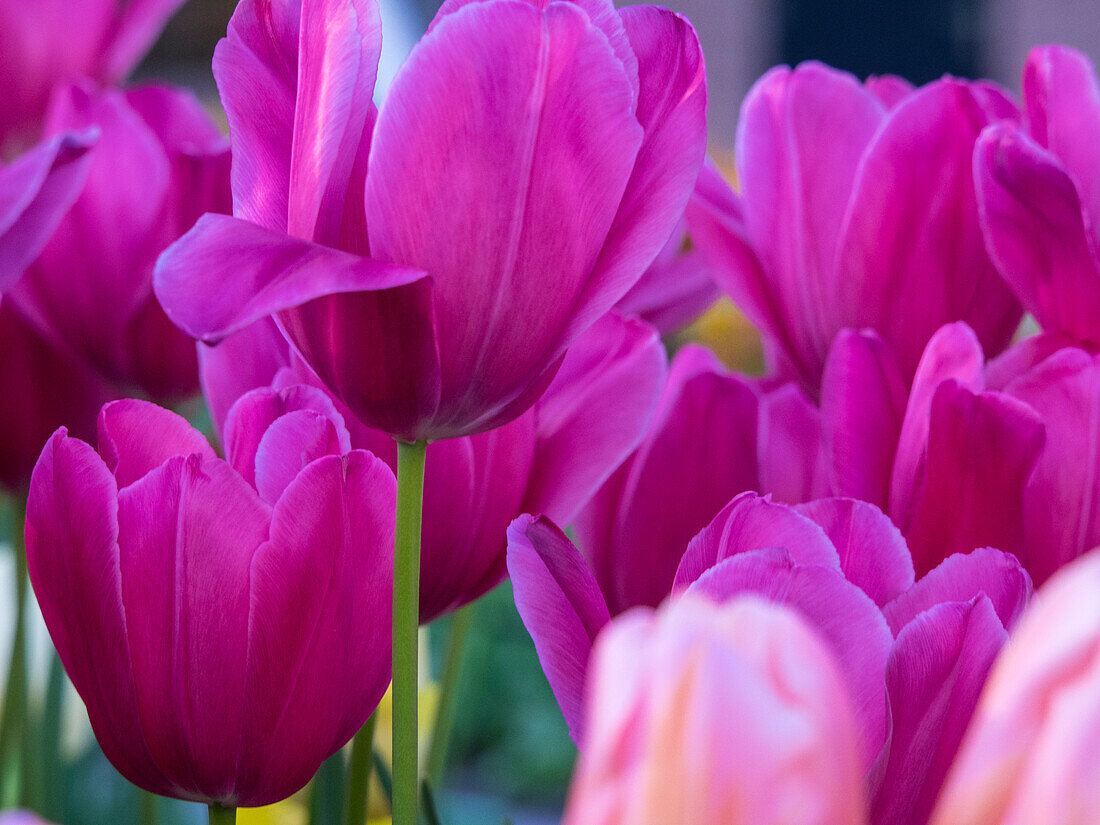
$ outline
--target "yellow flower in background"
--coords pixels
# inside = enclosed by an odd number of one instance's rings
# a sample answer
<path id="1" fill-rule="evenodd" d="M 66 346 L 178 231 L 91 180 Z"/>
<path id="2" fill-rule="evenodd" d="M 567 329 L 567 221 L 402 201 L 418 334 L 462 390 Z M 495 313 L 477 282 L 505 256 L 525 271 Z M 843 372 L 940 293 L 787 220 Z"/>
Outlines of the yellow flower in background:
<path id="1" fill-rule="evenodd" d="M 258 808 L 244 808 L 238 809 L 237 820 L 238 825 L 307 825 L 308 819 L 308 811 L 306 806 L 294 796 L 279 803 Z"/>

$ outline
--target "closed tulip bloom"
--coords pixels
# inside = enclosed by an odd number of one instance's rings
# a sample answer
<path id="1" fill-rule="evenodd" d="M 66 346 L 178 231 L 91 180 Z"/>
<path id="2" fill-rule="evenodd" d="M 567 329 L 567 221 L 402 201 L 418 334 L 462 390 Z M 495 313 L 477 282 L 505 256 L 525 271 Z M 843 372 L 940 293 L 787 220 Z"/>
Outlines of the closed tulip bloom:
<path id="1" fill-rule="evenodd" d="M 639 610 L 616 620 L 600 637 L 595 657 L 593 681 L 586 708 L 589 732 L 570 793 L 564 821 L 567 825 L 854 825 L 868 821 L 852 707 L 832 654 L 794 613 L 754 598 L 741 598 L 721 607 L 692 596 L 657 611 Z"/>
<path id="2" fill-rule="evenodd" d="M 1084 825 L 1100 819 L 1100 798 L 1096 754 L 1100 741 L 1100 605 L 1096 597 L 1100 583 L 1100 553 L 1093 552 L 1063 569 L 1040 590 L 994 668 L 969 731 L 931 822 L 935 825 L 1021 825 L 1041 822 L 1045 825 Z"/>
<path id="3" fill-rule="evenodd" d="M 155 288 L 170 317 L 197 338 L 212 343 L 273 313 L 305 362 L 362 423 L 407 440 L 436 440 L 487 431 L 517 417 L 545 391 L 569 346 L 632 287 L 672 235 L 697 178 L 704 152 L 706 90 L 702 57 L 695 33 L 685 18 L 651 6 L 616 9 L 609 0 L 552 3 L 448 0 L 400 70 L 379 110 L 372 103 L 381 32 L 376 0 L 330 0 L 314 3 L 245 1 L 238 6 L 214 66 L 234 145 L 234 217 L 205 217 L 161 258 Z"/>
<path id="4" fill-rule="evenodd" d="M 0 40 L 5 44 L 0 57 L 0 74 L 5 80 L 5 101 L 0 113 L 0 155 L 37 139 L 53 88 L 82 76 L 107 85 L 126 78 L 155 40 L 166 21 L 184 0 L 36 0 L 32 2 L 4 3 L 0 11 Z"/>
<path id="5" fill-rule="evenodd" d="M 992 259 L 1025 308 L 1033 314 L 1046 332 L 1062 335 L 1094 349 L 1100 345 L 1100 249 L 1096 229 L 1100 216 L 1100 155 L 1096 149 L 1100 136 L 1100 88 L 1094 67 L 1085 55 L 1062 45 L 1036 47 L 1028 57 L 1022 80 L 1025 115 L 1023 124 L 1007 123 L 989 127 L 982 135 L 975 154 L 975 172 L 982 225 Z"/>
<path id="6" fill-rule="evenodd" d="M 280 392 L 262 391 L 240 399 L 227 422 L 227 460 L 217 458 L 208 443 L 179 416 L 143 401 L 119 401 L 105 406 L 99 418 L 99 452 L 60 430 L 49 440 L 35 469 L 28 498 L 26 537 L 31 582 L 60 659 L 86 705 L 95 735 L 109 760 L 127 779 L 156 794 L 230 806 L 255 806 L 277 801 L 302 788 L 323 760 L 345 744 L 371 714 L 390 678 L 390 603 L 395 481 L 385 463 L 364 451 L 348 451 L 348 437 L 334 410 L 318 414 L 314 389 L 299 387 Z"/>
<path id="7" fill-rule="evenodd" d="M 876 330 L 893 350 L 904 379 L 910 381 L 929 337 L 946 322 L 966 320 L 991 356 L 1007 346 L 1022 312 L 988 257 L 978 221 L 972 165 L 975 142 L 987 124 L 1019 118 L 1015 104 L 994 84 L 945 78 L 914 89 L 898 79 L 872 79 L 863 84 L 851 75 L 812 62 L 773 69 L 757 82 L 743 103 L 736 142 L 740 195 L 693 205 L 696 242 L 708 257 L 719 283 L 769 339 L 776 368 L 799 379 L 807 391 L 816 398 L 831 341 L 845 327 Z"/>

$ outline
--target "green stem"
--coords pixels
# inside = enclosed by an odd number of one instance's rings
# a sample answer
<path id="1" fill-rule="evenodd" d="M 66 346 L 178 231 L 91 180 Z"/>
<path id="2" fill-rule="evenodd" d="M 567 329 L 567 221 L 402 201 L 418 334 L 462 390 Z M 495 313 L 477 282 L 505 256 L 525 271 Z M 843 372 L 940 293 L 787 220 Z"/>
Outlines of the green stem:
<path id="1" fill-rule="evenodd" d="M 473 602 L 452 615 L 448 638 L 444 654 L 439 703 L 429 751 L 427 774 L 433 786 L 438 787 L 442 779 L 456 710 L 456 696 L 461 670 L 464 649 L 475 607 Z"/>
<path id="2" fill-rule="evenodd" d="M 341 825 L 343 810 L 345 764 L 342 749 L 323 762 L 313 779 L 310 798 L 310 825 Z"/>
<path id="3" fill-rule="evenodd" d="M 393 596 L 393 683 L 392 694 L 393 792 L 392 825 L 417 825 L 419 788 L 418 753 L 418 646 L 420 541 L 426 442 L 421 441 L 411 444 L 397 441 L 397 483 Z"/>
<path id="4" fill-rule="evenodd" d="M 345 825 L 361 825 L 365 822 L 368 807 L 373 743 L 376 721 L 376 714 L 372 714 L 366 723 L 355 735 L 353 739 L 348 775 L 348 789 L 345 820 Z"/>
<path id="5" fill-rule="evenodd" d="M 16 619 L 12 651 L 5 689 L 2 713 L 0 718 L 0 787 L 3 791 L 0 801 L 0 809 L 15 806 L 24 795 L 25 767 L 19 765 L 22 748 L 21 741 L 27 716 L 27 691 L 25 637 L 25 620 L 28 577 L 24 537 L 25 503 L 15 499 L 12 508 L 11 543 L 15 561 Z"/>
<path id="6" fill-rule="evenodd" d="M 236 807 L 224 807 L 216 803 L 212 803 L 209 807 L 209 825 L 235 825 L 236 821 Z"/>
<path id="7" fill-rule="evenodd" d="M 144 790 L 139 790 L 139 815 L 141 825 L 156 825 L 157 821 L 157 796 Z M 213 822 L 213 815 L 211 815 L 211 822 Z"/>
<path id="8" fill-rule="evenodd" d="M 40 729 L 41 747 L 39 772 L 42 779 L 42 796 L 39 810 L 51 821 L 62 821 L 63 813 L 60 806 L 63 795 L 61 747 L 61 719 L 63 711 L 65 676 L 61 662 L 55 650 L 51 646 L 46 697 Z"/>

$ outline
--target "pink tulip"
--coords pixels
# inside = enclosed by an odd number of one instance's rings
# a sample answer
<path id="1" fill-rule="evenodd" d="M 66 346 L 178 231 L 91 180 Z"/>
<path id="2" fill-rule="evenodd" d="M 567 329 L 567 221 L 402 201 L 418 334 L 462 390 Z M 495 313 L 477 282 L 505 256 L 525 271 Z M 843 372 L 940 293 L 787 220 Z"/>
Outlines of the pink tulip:
<path id="1" fill-rule="evenodd" d="M 1100 219 L 1100 88 L 1094 67 L 1086 56 L 1065 46 L 1042 46 L 1031 51 L 1023 75 L 1025 123 L 1006 123 L 989 127 L 982 135 L 975 154 L 975 172 L 982 225 L 992 259 L 1024 307 L 1035 316 L 1046 332 L 1060 334 L 1096 349 L 1100 344 L 1100 243 L 1095 227 Z"/>
<path id="2" fill-rule="evenodd" d="M 589 732 L 569 796 L 564 825 L 857 825 L 868 822 L 853 713 L 835 658 L 814 633 L 791 612 L 747 597 L 719 607 L 695 596 L 683 599 L 655 613 L 639 610 L 616 621 L 603 633 L 596 651 L 592 687 L 586 706 Z"/>
<path id="3" fill-rule="evenodd" d="M 302 787 L 324 759 L 343 746 L 365 721 L 383 694 L 390 675 L 390 601 L 395 482 L 386 464 L 363 450 L 348 451 L 348 435 L 334 410 L 316 412 L 324 397 L 309 387 L 255 392 L 237 402 L 227 422 L 227 460 L 218 459 L 203 437 L 178 416 L 144 401 L 118 401 L 105 406 L 99 418 L 99 453 L 60 429 L 48 442 L 31 478 L 26 533 L 30 579 L 52 638 L 68 674 L 86 704 L 97 739 L 112 764 L 132 782 L 152 792 L 190 800 L 247 806 L 276 802 Z"/>
<path id="4" fill-rule="evenodd" d="M 448 0 L 399 72 L 379 111 L 372 104 L 381 33 L 376 0 L 331 0 L 311 3 L 242 1 L 215 56 L 215 71 L 234 141 L 234 217 L 205 217 L 160 259 L 156 291 L 171 318 L 196 338 L 213 343 L 273 313 L 305 361 L 361 422 L 401 438 L 436 440 L 487 431 L 519 416 L 547 388 L 567 348 L 636 283 L 672 234 L 696 181 L 704 152 L 706 87 L 698 40 L 686 19 L 655 7 L 639 6 L 616 11 L 609 0 L 558 3 Z"/>
<path id="5" fill-rule="evenodd" d="M 56 427 L 65 426 L 80 438 L 94 436 L 96 410 L 107 400 L 136 392 L 170 402 L 187 396 L 197 389 L 195 343 L 170 323 L 152 293 L 152 269 L 158 254 L 206 210 L 229 210 L 229 146 L 193 96 L 167 87 L 141 87 L 122 92 L 81 85 L 59 89 L 46 127 L 53 134 L 78 129 L 98 130 L 99 139 L 86 156 L 87 176 L 79 195 L 35 260 L 4 295 L 0 323 L 5 356 L 0 361 L 0 387 L 20 403 L 0 405 L 0 477 L 7 486 L 24 487 L 40 447 Z"/>
<path id="6" fill-rule="evenodd" d="M 423 519 L 420 609 L 423 623 L 476 599 L 500 582 L 505 573 L 506 526 L 524 511 L 541 512 L 562 523 L 571 523 L 578 510 L 639 443 L 653 413 L 665 371 L 665 354 L 655 331 L 639 320 L 623 320 L 613 314 L 601 319 L 572 346 L 553 382 L 535 406 L 508 424 L 489 432 L 433 444 L 428 446 Z M 297 359 L 291 357 L 273 322 L 265 319 L 214 347 L 201 347 L 203 379 L 217 424 L 221 425 L 233 399 L 256 386 L 320 383 Z M 369 450 L 396 467 L 396 448 L 390 436 L 359 424 L 336 399 L 332 400 L 349 426 L 352 445 Z"/>
<path id="7" fill-rule="evenodd" d="M 953 767 L 931 822 L 935 825 L 1022 825 L 1041 822 L 1045 825 L 1082 825 L 1100 820 L 1096 751 L 1100 745 L 1100 614 L 1096 595 L 1100 587 L 1100 553 L 1093 552 L 1062 570 L 1042 588 L 994 667 L 960 754 Z"/>
<path id="8" fill-rule="evenodd" d="M 37 139 L 53 88 L 82 76 L 104 84 L 115 83 L 127 77 L 159 34 L 166 21 L 184 0 L 35 0 L 31 2 L 4 3 L 0 9 L 0 40 L 5 46 L 0 52 L 0 74 L 5 80 L 5 99 L 0 111 L 0 155 Z"/>
<path id="9" fill-rule="evenodd" d="M 988 259 L 979 225 L 972 170 L 973 147 L 983 127 L 999 120 L 1016 121 L 1017 106 L 993 84 L 944 78 L 915 90 L 897 79 L 859 82 L 852 76 L 816 63 L 805 63 L 795 68 L 777 67 L 760 79 L 743 103 L 736 144 L 741 192 L 691 206 L 695 238 L 723 287 L 769 339 L 777 369 L 798 378 L 815 398 L 832 340 L 843 328 L 874 329 L 894 351 L 903 380 L 911 380 L 927 340 L 942 324 L 967 320 L 990 355 L 1006 347 L 1020 319 L 1020 308 Z"/>

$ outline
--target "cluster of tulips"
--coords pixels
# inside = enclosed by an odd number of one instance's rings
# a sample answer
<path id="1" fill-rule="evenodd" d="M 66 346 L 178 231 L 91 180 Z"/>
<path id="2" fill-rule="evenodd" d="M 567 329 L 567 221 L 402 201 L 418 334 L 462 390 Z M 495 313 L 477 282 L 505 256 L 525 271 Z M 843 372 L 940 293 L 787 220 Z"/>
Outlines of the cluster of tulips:
<path id="1" fill-rule="evenodd" d="M 374 98 L 383 29 L 376 0 L 241 0 L 213 61 L 229 139 L 189 93 L 165 85 L 118 86 L 181 0 L 42 0 L 0 4 L 7 85 L 0 126 L 0 483 L 25 508 L 25 569 L 51 637 L 108 760 L 145 791 L 208 804 L 212 823 L 292 795 L 350 741 L 350 798 L 362 804 L 370 766 L 369 719 L 393 678 L 393 823 L 418 825 L 422 795 L 417 750 L 417 627 L 476 600 L 510 575 L 518 608 L 581 756 L 565 813 L 566 825 L 1070 825 L 1100 821 L 1100 554 L 1100 330 L 1100 84 L 1088 59 L 1064 46 L 1037 47 L 1026 61 L 1021 100 L 990 82 L 946 78 L 915 88 L 896 76 L 859 80 L 815 62 L 767 72 L 744 100 L 736 140 L 736 190 L 705 157 L 707 89 L 703 54 L 689 20 L 666 9 L 593 0 L 447 0 L 379 103 Z M 698 344 L 668 355 L 662 340 L 705 310 L 721 289 L 763 333 L 767 375 L 736 375 Z M 171 409 L 202 389 L 218 447 Z M 346 825 L 365 816 L 351 801 Z"/>

